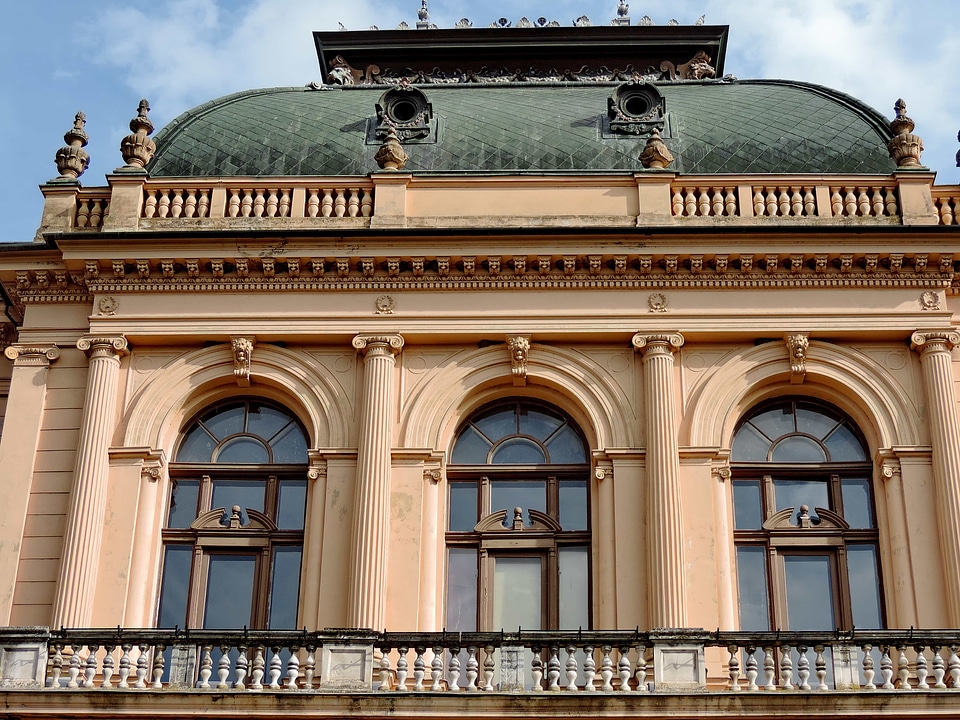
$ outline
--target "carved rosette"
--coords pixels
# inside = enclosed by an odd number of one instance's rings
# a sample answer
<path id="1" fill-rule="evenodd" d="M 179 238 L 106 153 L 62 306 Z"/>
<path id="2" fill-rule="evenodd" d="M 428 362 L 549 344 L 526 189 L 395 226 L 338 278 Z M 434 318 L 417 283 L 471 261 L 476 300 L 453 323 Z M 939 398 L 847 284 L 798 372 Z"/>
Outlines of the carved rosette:
<path id="1" fill-rule="evenodd" d="M 55 161 L 60 174 L 58 180 L 75 181 L 89 167 L 90 157 L 82 148 L 88 144 L 89 138 L 84 129 L 86 119 L 83 111 L 76 113 L 74 125 L 64 136 L 65 146 L 60 148 L 56 155 Z"/>
<path id="2" fill-rule="evenodd" d="M 234 360 L 234 373 L 238 387 L 245 388 L 250 387 L 251 381 L 252 354 L 256 341 L 256 337 L 238 337 L 231 337 L 231 344 Z"/>
<path id="3" fill-rule="evenodd" d="M 60 349 L 55 345 L 33 346 L 14 344 L 5 348 L 4 355 L 14 362 L 14 367 L 41 367 L 48 366 L 60 357 Z"/>
<path id="4" fill-rule="evenodd" d="M 375 155 L 375 159 L 380 168 L 389 171 L 399 171 L 404 167 L 409 158 L 408 154 L 404 150 L 400 142 L 395 129 L 391 126 L 385 140 Z"/>
<path id="5" fill-rule="evenodd" d="M 528 356 L 531 345 L 530 336 L 507 336 L 507 346 L 511 357 L 512 373 L 515 386 L 522 386 L 526 384 L 527 376 L 527 366 Z"/>
<path id="6" fill-rule="evenodd" d="M 785 336 L 785 341 L 790 358 L 791 368 L 791 384 L 799 384 L 804 381 L 806 370 L 805 363 L 809 346 L 809 339 L 807 335 L 803 334 L 791 334 Z"/>
<path id="7" fill-rule="evenodd" d="M 922 139 L 913 133 L 915 126 L 913 120 L 906 115 L 906 105 L 902 98 L 895 103 L 896 118 L 889 124 L 894 136 L 888 143 L 888 151 L 897 164 L 899 168 L 921 167 L 920 159 L 923 148 Z"/>
<path id="8" fill-rule="evenodd" d="M 132 132 L 121 141 L 120 150 L 126 165 L 126 169 L 142 170 L 153 157 L 156 149 L 155 143 L 148 135 L 154 131 L 154 125 L 147 115 L 150 109 L 147 99 L 141 99 L 138 108 L 138 115 L 130 121 L 129 126 Z"/>

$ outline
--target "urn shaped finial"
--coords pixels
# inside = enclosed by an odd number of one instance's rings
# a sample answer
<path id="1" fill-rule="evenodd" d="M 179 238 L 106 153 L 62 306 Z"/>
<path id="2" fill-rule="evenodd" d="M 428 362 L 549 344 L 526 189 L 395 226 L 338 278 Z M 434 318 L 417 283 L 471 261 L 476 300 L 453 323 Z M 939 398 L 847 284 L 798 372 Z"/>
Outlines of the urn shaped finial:
<path id="1" fill-rule="evenodd" d="M 82 148 L 88 144 L 89 138 L 84 129 L 86 118 L 84 113 L 81 111 L 76 114 L 73 127 L 65 133 L 64 138 L 66 145 L 60 148 L 56 154 L 55 161 L 60 174 L 57 180 L 64 181 L 76 181 L 89 166 L 90 159 L 88 153 Z"/>

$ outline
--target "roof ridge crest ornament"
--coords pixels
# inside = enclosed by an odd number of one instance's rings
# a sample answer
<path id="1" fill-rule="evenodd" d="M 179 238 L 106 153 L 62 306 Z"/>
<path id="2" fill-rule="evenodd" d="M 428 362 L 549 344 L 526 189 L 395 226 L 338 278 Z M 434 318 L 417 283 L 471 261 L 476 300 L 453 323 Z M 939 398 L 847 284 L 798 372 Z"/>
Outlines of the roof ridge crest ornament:
<path id="1" fill-rule="evenodd" d="M 888 150 L 892 159 L 897 163 L 898 168 L 922 168 L 920 160 L 923 149 L 922 139 L 913 133 L 915 126 L 914 121 L 906 115 L 906 103 L 902 98 L 897 100 L 894 107 L 896 115 L 894 119 L 890 124 L 890 129 L 895 134 L 888 144 Z"/>

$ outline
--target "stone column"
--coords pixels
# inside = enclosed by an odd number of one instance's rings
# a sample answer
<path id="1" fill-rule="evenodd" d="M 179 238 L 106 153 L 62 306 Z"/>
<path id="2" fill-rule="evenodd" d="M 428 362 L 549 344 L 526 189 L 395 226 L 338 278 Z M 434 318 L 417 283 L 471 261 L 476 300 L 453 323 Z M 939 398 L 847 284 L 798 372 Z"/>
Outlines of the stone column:
<path id="1" fill-rule="evenodd" d="M 109 473 L 108 452 L 116 418 L 120 358 L 127 353 L 127 340 L 122 336 L 102 337 L 85 335 L 77 343 L 77 348 L 89 354 L 89 365 L 73 487 L 69 507 L 54 614 L 54 627 L 87 627 L 91 621 L 98 563 L 100 555 Z"/>
<path id="2" fill-rule="evenodd" d="M 354 510 L 349 619 L 351 627 L 379 630 L 384 628 L 387 546 L 389 531 L 391 460 L 391 441 L 395 356 L 404 345 L 401 335 L 357 335 L 351 344 L 364 355 L 363 389 L 360 420 Z"/>
<path id="3" fill-rule="evenodd" d="M 650 621 L 653 627 L 681 628 L 686 626 L 686 612 L 679 454 L 678 450 L 674 372 L 674 354 L 684 343 L 680 333 L 638 334 L 632 338 L 633 347 L 641 353 L 644 367 L 643 380 L 646 428 L 646 465 L 648 545 L 647 549 L 650 608 Z"/>
<path id="4" fill-rule="evenodd" d="M 5 548 L 0 554 L 0 626 L 9 626 L 19 562 L 25 528 L 34 467 L 45 402 L 47 373 L 51 363 L 60 356 L 60 350 L 53 344 L 31 346 L 15 344 L 6 348 L 5 355 L 14 362 L 6 410 L 4 431 L 0 443 L 0 466 L 3 470 L 3 510 L 0 514 L 0 547 Z"/>
<path id="5" fill-rule="evenodd" d="M 932 458 L 937 500 L 937 516 L 948 612 L 948 626 L 954 627 L 960 624 L 960 421 L 957 414 L 957 402 L 954 390 L 951 349 L 960 343 L 960 334 L 950 330 L 916 331 L 911 338 L 911 348 L 919 352 L 926 397 L 926 406 L 932 449 Z"/>

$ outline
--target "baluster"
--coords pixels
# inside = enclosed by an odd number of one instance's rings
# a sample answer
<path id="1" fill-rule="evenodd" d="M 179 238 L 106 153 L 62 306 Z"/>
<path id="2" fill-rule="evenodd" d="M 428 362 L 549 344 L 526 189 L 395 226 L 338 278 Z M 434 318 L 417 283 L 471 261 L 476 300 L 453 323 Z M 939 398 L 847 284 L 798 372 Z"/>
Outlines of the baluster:
<path id="1" fill-rule="evenodd" d="M 196 216 L 197 200 L 197 191 L 194 189 L 188 189 L 185 191 L 186 197 L 183 207 L 183 216 L 186 218 L 192 218 Z"/>
<path id="2" fill-rule="evenodd" d="M 756 188 L 753 199 L 754 211 L 755 216 L 763 216 L 765 213 L 765 206 L 762 188 Z"/>
<path id="3" fill-rule="evenodd" d="M 898 661 L 899 689 L 904 690 L 913 690 L 909 682 L 909 660 L 907 656 L 906 648 L 901 646 L 902 647 L 897 647 L 898 655 Z"/>
<path id="4" fill-rule="evenodd" d="M 379 666 L 380 687 L 379 688 L 380 691 L 386 691 L 390 689 L 390 671 L 389 654 L 390 648 L 386 646 L 380 649 L 381 654 Z"/>
<path id="5" fill-rule="evenodd" d="M 307 655 L 304 662 L 304 689 L 309 690 L 313 689 L 313 683 L 316 667 L 316 659 L 315 652 L 316 648 L 311 645 L 307 645 Z"/>
<path id="6" fill-rule="evenodd" d="M 87 201 L 81 200 L 78 205 L 75 223 L 75 227 L 82 229 L 87 227 L 89 220 L 89 207 Z"/>
<path id="7" fill-rule="evenodd" d="M 160 191 L 155 191 L 151 192 L 148 190 L 143 210 L 143 217 L 149 219 L 155 216 L 157 209 L 157 195 Z"/>
<path id="8" fill-rule="evenodd" d="M 642 693 L 647 691 L 647 677 L 648 673 L 646 657 L 646 649 L 643 645 L 639 645 L 637 651 L 637 661 L 636 672 L 637 682 L 636 691 Z"/>
<path id="9" fill-rule="evenodd" d="M 603 645 L 602 650 L 601 671 L 600 673 L 602 681 L 601 690 L 608 692 L 613 691 L 613 687 L 611 682 L 613 675 L 613 663 L 611 658 L 612 646 L 608 645 Z"/>
<path id="10" fill-rule="evenodd" d="M 240 191 L 232 190 L 227 209 L 228 217 L 235 218 L 239 216 L 241 208 L 241 204 Z"/>
<path id="11" fill-rule="evenodd" d="M 408 669 L 408 662 L 406 657 L 409 647 L 401 645 L 398 649 L 397 672 L 396 671 L 397 682 L 396 691 L 403 692 L 408 691 L 407 683 Z"/>
<path id="12" fill-rule="evenodd" d="M 891 189 L 887 188 L 884 191 L 884 195 L 887 215 L 894 216 L 898 214 L 898 205 L 895 193 Z"/>
<path id="13" fill-rule="evenodd" d="M 71 645 L 71 655 L 68 670 L 68 680 L 67 687 L 71 689 L 78 688 L 79 686 L 78 678 L 80 671 L 80 665 L 81 661 L 78 648 L 82 646 Z"/>
<path id="14" fill-rule="evenodd" d="M 96 645 L 87 645 L 87 653 L 83 682 L 81 687 L 91 688 L 95 687 L 94 682 L 94 678 L 97 672 L 97 653 L 100 646 Z"/>
<path id="15" fill-rule="evenodd" d="M 181 191 L 171 191 L 172 196 L 172 200 L 170 208 L 170 216 L 173 218 L 177 218 L 181 217 L 183 210 L 183 204 L 184 202 Z"/>
<path id="16" fill-rule="evenodd" d="M 596 665 L 594 655 L 594 648 L 591 644 L 584 647 L 585 656 L 584 663 L 584 679 L 585 683 L 584 688 L 587 691 L 592 692 L 596 691 L 596 687 L 594 683 L 596 675 Z"/>
<path id="17" fill-rule="evenodd" d="M 622 692 L 630 692 L 631 664 L 629 658 L 630 646 L 621 646 L 619 649 L 618 672 L 620 681 L 618 690 Z M 643 661 L 642 654 L 638 656 L 638 670 Z M 638 691 L 643 689 L 638 686 Z"/>
<path id="18" fill-rule="evenodd" d="M 146 679 L 148 671 L 148 660 L 149 646 L 145 644 L 138 645 L 139 653 L 136 665 L 136 678 L 134 687 L 140 689 L 146 688 Z"/>
<path id="19" fill-rule="evenodd" d="M 872 646 L 868 644 L 862 647 L 863 657 L 862 667 L 865 680 L 865 689 L 872 690 L 877 689 L 874 681 L 875 673 L 874 666 L 874 662 L 871 654 Z"/>
<path id="20" fill-rule="evenodd" d="M 279 680 L 282 674 L 282 661 L 280 657 L 281 648 L 276 646 L 271 648 L 271 657 L 269 665 L 268 685 L 270 689 L 276 690 L 281 688 Z"/>
<path id="21" fill-rule="evenodd" d="M 696 209 L 697 205 L 695 191 L 691 188 L 689 188 L 684 191 L 685 216 L 691 217 L 696 215 Z"/>
<path id="22" fill-rule="evenodd" d="M 63 644 L 56 644 L 54 647 L 54 653 L 50 663 L 51 669 L 51 676 L 48 687 L 59 688 L 62 671 L 63 661 Z"/>
<path id="23" fill-rule="evenodd" d="M 793 665 L 790 646 L 780 646 L 781 660 L 780 664 L 781 682 L 781 689 L 789 691 L 796 689 L 792 683 L 793 675 Z"/>
<path id="24" fill-rule="evenodd" d="M 157 212 L 158 218 L 167 218 L 170 214 L 170 207 L 171 201 L 170 194 L 172 191 L 163 190 L 165 191 L 161 191 Z"/>
<path id="25" fill-rule="evenodd" d="M 266 201 L 265 194 L 263 190 L 258 189 L 254 191 L 253 208 L 253 216 L 259 218 L 264 216 Z"/>
<path id="26" fill-rule="evenodd" d="M 757 663 L 755 655 L 756 649 L 754 646 L 748 646 L 746 651 L 747 653 L 745 666 L 746 672 L 746 676 L 748 681 L 747 690 L 753 692 L 759 689 L 756 683 L 758 672 Z"/>
<path id="27" fill-rule="evenodd" d="M 841 216 L 843 213 L 843 202 L 838 188 L 834 188 L 831 195 L 831 207 L 833 216 Z"/>
<path id="28" fill-rule="evenodd" d="M 490 692 L 494 691 L 493 679 L 495 674 L 495 660 L 494 655 L 495 649 L 493 645 L 487 645 L 484 649 L 484 681 L 482 689 L 484 691 Z"/>
<path id="29" fill-rule="evenodd" d="M 882 689 L 889 690 L 895 689 L 892 682 L 893 672 L 893 664 L 889 652 L 889 646 L 881 646 L 881 654 L 880 669 L 882 682 Z"/>
<path id="30" fill-rule="evenodd" d="M 264 655 L 264 646 L 257 645 L 254 649 L 254 658 L 252 664 L 251 680 L 250 689 L 258 691 L 263 689 L 263 679 L 265 675 L 265 669 L 266 665 Z"/>
<path id="31" fill-rule="evenodd" d="M 217 675 L 218 677 L 217 690 L 229 690 L 228 678 L 230 673 L 230 666 L 231 664 L 229 654 L 231 648 L 228 644 L 224 644 L 219 647 L 221 654 L 218 663 Z"/>
<path id="32" fill-rule="evenodd" d="M 349 190 L 350 194 L 348 204 L 348 209 L 347 213 L 349 217 L 356 217 L 359 215 L 360 207 L 359 188 L 350 188 Z"/>
<path id="33" fill-rule="evenodd" d="M 236 679 L 234 683 L 234 688 L 241 690 L 245 689 L 249 663 L 247 653 L 249 648 L 244 645 L 238 645 L 238 656 L 236 664 Z"/>
<path id="34" fill-rule="evenodd" d="M 115 660 L 113 654 L 116 647 L 115 645 L 105 645 L 105 654 L 103 662 L 103 678 L 100 687 L 103 688 L 109 688 L 113 687 L 112 678 L 115 666 Z"/>
<path id="35" fill-rule="evenodd" d="M 935 680 L 934 688 L 939 689 L 945 689 L 946 685 L 944 682 L 945 671 L 943 658 L 941 654 L 941 646 L 932 646 L 933 656 L 933 672 Z"/>
<path id="36" fill-rule="evenodd" d="M 538 646 L 532 646 L 533 657 L 531 665 L 532 686 L 531 689 L 534 692 L 540 692 L 544 689 L 542 684 L 544 672 L 543 663 L 541 655 L 542 649 Z"/>
<path id="37" fill-rule="evenodd" d="M 209 190 L 200 190 L 198 192 L 197 217 L 201 218 L 205 218 L 209 216 L 209 202 L 210 204 Z"/>
<path id="38" fill-rule="evenodd" d="M 373 216 L 373 199 L 372 195 L 373 191 L 370 189 L 364 189 L 361 204 L 361 216 L 365 218 Z"/>
<path id="39" fill-rule="evenodd" d="M 433 649 L 433 658 L 431 662 L 431 669 L 432 683 L 430 689 L 433 692 L 439 692 L 442 688 L 441 684 L 443 665 L 442 660 L 443 650 L 442 646 L 435 646 Z"/>
<path id="40" fill-rule="evenodd" d="M 775 671 L 776 667 L 774 658 L 773 647 L 763 647 L 764 656 L 763 665 L 765 682 L 763 689 L 769 691 L 776 691 L 775 676 Z"/>
<path id="41" fill-rule="evenodd" d="M 578 672 L 578 663 L 576 657 L 576 647 L 571 645 L 566 648 L 567 658 L 565 665 L 567 682 L 565 689 L 568 691 L 578 691 L 576 683 Z"/>
<path id="42" fill-rule="evenodd" d="M 778 209 L 781 216 L 790 216 L 791 205 L 790 196 L 787 189 L 781 189 L 779 195 Z"/>
<path id="43" fill-rule="evenodd" d="M 791 198 L 791 209 L 792 215 L 798 217 L 803 215 L 804 205 L 800 189 L 796 188 L 791 188 L 792 193 Z"/>
<path id="44" fill-rule="evenodd" d="M 456 692 L 460 690 L 459 682 L 460 674 L 460 661 L 459 659 L 460 647 L 455 645 L 449 649 L 451 655 L 448 667 L 448 674 L 450 678 L 449 685 L 449 691 Z"/>
<path id="45" fill-rule="evenodd" d="M 672 207 L 673 215 L 679 217 L 683 215 L 684 204 L 680 190 L 676 189 L 673 194 L 672 201 Z"/>
<path id="46" fill-rule="evenodd" d="M 736 645 L 730 645 L 727 649 L 730 655 L 728 663 L 728 674 L 729 678 L 728 685 L 728 690 L 735 692 L 740 692 L 741 688 L 739 680 L 740 676 L 740 668 L 738 659 L 739 647 Z"/>
<path id="47" fill-rule="evenodd" d="M 281 217 L 289 217 L 290 213 L 291 202 L 290 193 L 286 190 L 281 190 L 278 208 L 278 215 Z"/>
<path id="48" fill-rule="evenodd" d="M 732 217 L 738 215 L 737 208 L 737 198 L 732 188 L 725 188 L 725 214 Z"/>
<path id="49" fill-rule="evenodd" d="M 710 192 L 709 188 L 698 188 L 697 191 L 699 193 L 698 204 L 698 215 L 705 217 L 709 217 L 711 208 Z"/>
<path id="50" fill-rule="evenodd" d="M 776 188 L 771 188 L 767 190 L 766 199 L 766 214 L 772 217 L 778 215 L 778 201 Z"/>
<path id="51" fill-rule="evenodd" d="M 251 216 L 253 208 L 253 201 L 252 190 L 248 189 L 242 189 L 243 195 L 240 207 L 240 213 L 242 217 L 246 218 Z"/>
<path id="52" fill-rule="evenodd" d="M 857 199 L 858 209 L 861 216 L 869 216 L 871 208 L 871 204 L 865 188 L 860 188 Z"/>
<path id="53" fill-rule="evenodd" d="M 424 691 L 423 679 L 424 679 L 426 666 L 423 654 L 427 651 L 425 646 L 416 646 L 415 651 L 416 655 L 414 665 L 414 691 L 420 692 Z"/>
<path id="54" fill-rule="evenodd" d="M 153 653 L 152 683 L 151 687 L 156 690 L 162 689 L 162 677 L 164 673 L 164 653 L 167 646 L 159 644 L 154 647 Z"/>
<path id="55" fill-rule="evenodd" d="M 314 218 L 318 216 L 320 212 L 320 200 L 318 194 L 318 190 L 310 189 L 307 204 L 306 215 L 310 218 Z"/>
<path id="56" fill-rule="evenodd" d="M 547 667 L 547 676 L 548 680 L 547 687 L 547 691 L 556 692 L 560 690 L 559 683 L 560 672 L 559 649 L 556 645 L 549 648 L 549 655 Z"/>
<path id="57" fill-rule="evenodd" d="M 209 689 L 210 687 L 209 679 L 212 674 L 212 669 L 213 665 L 211 653 L 213 645 L 203 645 L 201 651 L 201 658 L 199 678 L 197 685 L 198 688 Z"/>
<path id="58" fill-rule="evenodd" d="M 818 683 L 816 689 L 818 691 L 826 691 L 829 689 L 825 682 L 826 674 L 826 663 L 823 654 L 824 646 L 820 645 L 815 646 L 815 666 Z"/>
<path id="59" fill-rule="evenodd" d="M 476 692 L 478 689 L 476 682 L 479 674 L 479 665 L 477 657 L 478 646 L 468 646 L 467 651 L 468 651 L 466 671 L 467 684 L 466 689 L 469 692 Z"/>
<path id="60" fill-rule="evenodd" d="M 948 672 L 951 680 L 950 687 L 955 688 L 960 688 L 960 657 L 958 657 L 957 652 L 959 646 L 955 645 L 950 645 L 950 655 L 948 661 Z"/>
<path id="61" fill-rule="evenodd" d="M 924 646 L 915 646 L 915 650 L 917 654 L 916 663 L 917 688 L 923 690 L 929 689 L 929 685 L 926 681 L 928 674 L 927 660 L 924 654 Z"/>
<path id="62" fill-rule="evenodd" d="M 947 225 L 952 225 L 955 223 L 956 215 L 954 206 L 949 199 L 942 199 L 942 205 L 943 209 L 942 216 L 942 224 Z"/>
<path id="63" fill-rule="evenodd" d="M 101 200 L 95 199 L 90 202 L 91 208 L 89 223 L 88 224 L 91 229 L 99 229 L 101 225 L 102 211 L 103 204 Z"/>
<path id="64" fill-rule="evenodd" d="M 333 189 L 323 189 L 324 196 L 323 196 L 321 208 L 321 213 L 323 217 L 332 217 L 334 202 L 332 197 Z"/>
<path id="65" fill-rule="evenodd" d="M 284 685 L 285 689 L 290 690 L 298 690 L 298 679 L 300 675 L 300 667 L 299 652 L 300 648 L 297 646 L 290 646 L 290 656 L 287 663 L 286 681 Z"/>
<path id="66" fill-rule="evenodd" d="M 874 189 L 871 194 L 872 214 L 878 217 L 883 216 L 884 212 L 884 203 L 880 189 Z"/>
<path id="67" fill-rule="evenodd" d="M 334 205 L 334 215 L 339 218 L 345 217 L 346 211 L 346 190 L 339 188 L 335 190 L 336 194 Z"/>
<path id="68" fill-rule="evenodd" d="M 803 196 L 804 212 L 805 216 L 816 216 L 816 198 L 811 188 L 807 188 Z"/>
<path id="69" fill-rule="evenodd" d="M 713 190 L 712 203 L 712 214 L 715 216 L 722 216 L 724 213 L 724 205 L 723 192 L 722 188 L 717 188 Z"/>
<path id="70" fill-rule="evenodd" d="M 811 690 L 809 683 L 810 674 L 809 661 L 807 654 L 808 648 L 804 645 L 797 646 L 798 656 L 798 661 L 797 666 L 799 683 L 798 687 L 800 690 L 807 691 Z"/>
<path id="71" fill-rule="evenodd" d="M 266 217 L 275 217 L 277 214 L 279 205 L 279 201 L 276 189 L 270 189 L 266 191 L 268 192 L 266 207 Z"/>
<path id="72" fill-rule="evenodd" d="M 857 215 L 857 200 L 853 188 L 845 188 L 844 205 L 845 215 L 853 217 Z"/>

